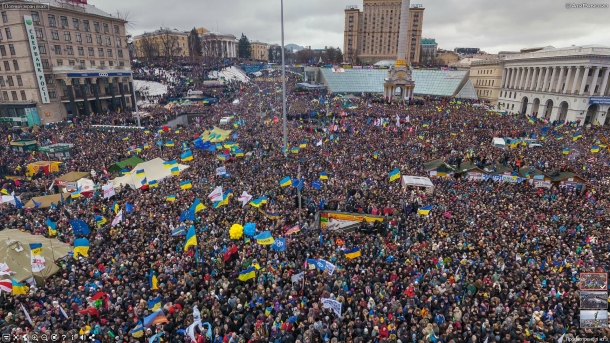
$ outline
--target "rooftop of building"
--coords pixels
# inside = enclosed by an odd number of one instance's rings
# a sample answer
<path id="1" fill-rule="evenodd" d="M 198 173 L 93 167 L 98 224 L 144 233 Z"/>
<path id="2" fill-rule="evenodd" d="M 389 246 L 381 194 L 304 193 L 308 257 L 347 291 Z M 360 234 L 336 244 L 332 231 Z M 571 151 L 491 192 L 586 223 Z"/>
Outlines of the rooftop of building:
<path id="1" fill-rule="evenodd" d="M 167 33 L 184 36 L 188 36 L 188 33 L 186 33 L 177 29 L 161 28 L 160 29 L 150 32 L 146 32 L 140 35 L 137 35 L 132 38 L 136 39 L 147 36 L 153 36 Z"/>
<path id="2" fill-rule="evenodd" d="M 534 52 L 530 52 L 514 54 L 505 57 L 505 60 L 513 60 L 532 59 L 558 57 L 577 56 L 595 55 L 610 56 L 610 47 L 601 45 L 584 45 L 580 46 L 575 46 L 556 48 L 552 46 L 548 46 Z M 522 49 L 526 51 L 530 49 Z"/>
<path id="3" fill-rule="evenodd" d="M 435 45 L 437 44 L 434 38 L 422 38 L 421 41 L 421 45 Z"/>
<path id="4" fill-rule="evenodd" d="M 477 99 L 476 93 L 472 84 L 467 77 L 468 71 L 422 70 L 412 70 L 412 71 L 412 77 L 415 83 L 414 94 L 419 95 L 442 96 L 449 96 L 458 97 L 466 99 Z M 330 92 L 335 93 L 352 93 L 356 94 L 365 93 L 383 93 L 385 80 L 388 74 L 388 69 L 344 69 L 344 72 L 333 72 L 331 68 L 319 68 L 322 76 Z"/>
<path id="5" fill-rule="evenodd" d="M 236 36 L 232 34 L 219 32 L 217 31 L 210 31 L 205 33 L 201 36 L 212 36 L 225 37 L 229 37 L 236 38 Z"/>

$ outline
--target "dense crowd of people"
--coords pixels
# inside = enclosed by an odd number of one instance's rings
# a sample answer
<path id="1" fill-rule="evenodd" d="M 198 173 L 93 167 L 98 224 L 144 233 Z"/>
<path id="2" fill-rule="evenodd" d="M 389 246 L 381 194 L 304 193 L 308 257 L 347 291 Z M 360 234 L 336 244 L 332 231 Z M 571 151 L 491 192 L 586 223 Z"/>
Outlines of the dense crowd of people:
<path id="1" fill-rule="evenodd" d="M 288 150 L 284 151 L 280 84 L 261 78 L 249 83 L 233 85 L 214 106 L 200 104 L 171 108 L 146 108 L 151 116 L 141 120 L 146 130 L 95 131 L 90 124 L 136 125 L 130 111 L 75 118 L 72 125 L 51 125 L 22 135 L 43 142 L 73 142 L 73 155 L 63 161 L 60 172 L 91 171 L 93 181 L 102 187 L 116 177 L 104 171 L 114 163 L 136 154 L 145 161 L 158 157 L 180 161 L 184 141 L 195 157 L 181 174 L 159 182 L 158 187 L 139 189 L 124 187 L 108 200 L 97 190 L 93 196 L 68 199 L 48 209 L 29 209 L 3 204 L 1 228 L 48 236 L 47 219 L 57 223 L 57 240 L 73 245 L 76 237 L 69 220 L 80 218 L 91 226 L 89 255 L 59 260 L 60 271 L 22 295 L 0 296 L 1 332 L 27 332 L 94 335 L 101 342 L 192 342 L 189 328 L 200 312 L 202 327 L 193 332 L 196 342 L 278 342 L 283 343 L 360 342 L 555 342 L 576 337 L 608 337 L 608 328 L 581 328 L 579 320 L 579 273 L 608 271 L 609 225 L 608 151 L 601 140 L 608 134 L 607 128 L 528 119 L 525 115 L 500 115 L 455 99 L 431 99 L 419 105 L 393 104 L 364 97 L 351 99 L 337 95 L 288 94 L 288 107 L 302 119 L 288 122 Z M 532 167 L 547 173 L 570 171 L 587 180 L 583 187 L 536 188 L 531 182 L 472 181 L 459 167 L 469 161 L 489 170 L 505 166 L 509 173 Z M 26 164 L 47 158 L 43 154 L 10 150 L 4 144 L 0 154 L 5 173 L 19 178 L 3 181 L 7 193 L 39 192 L 46 195 L 57 173 L 26 176 Z M 230 141 L 236 143 L 245 155 L 219 160 L 225 148 L 214 152 L 195 148 L 193 139 L 228 115 L 235 115 Z M 428 176 L 424 163 L 439 158 L 457 169 L 456 173 L 434 178 L 434 191 L 401 186 L 401 179 L 390 181 L 389 173 L 397 168 L 402 175 Z M 351 231 L 328 231 L 316 218 L 325 210 L 382 216 L 383 222 L 371 228 L 367 222 Z M 279 251 L 245 236 L 231 240 L 230 227 L 255 223 L 257 233 L 269 231 L 275 239 L 286 238 L 286 251 Z M 537 137 L 540 148 L 519 144 L 503 149 L 492 146 L 493 137 Z M 202 113 L 197 124 L 158 131 L 165 123 L 183 113 Z M 207 196 L 219 185 L 235 194 L 226 205 L 215 208 Z M 171 234 L 181 225 L 195 228 L 197 244 L 185 250 L 185 236 Z M 153 314 L 158 298 L 166 321 L 140 329 L 145 318 Z M 257 208 L 236 199 L 244 190 L 255 198 L 267 196 L 268 202 Z M 296 187 L 279 185 L 284 176 L 304 180 L 299 211 Z M 180 217 L 199 198 L 206 208 L 188 220 Z M 324 260 L 336 267 L 333 272 L 317 269 L 312 260 Z M 322 299 L 340 302 L 340 312 L 324 307 Z M 255 278 L 240 281 L 240 273 L 254 266 Z M 347 259 L 344 252 L 357 247 L 361 256 Z M 111 226 L 118 209 L 123 211 L 123 221 Z M 18 138 L 15 133 L 2 132 L 5 142 Z M 172 72 L 179 78 L 192 71 L 176 68 Z M 174 147 L 157 146 L 158 141 L 174 140 Z M 228 175 L 218 176 L 215 169 L 225 165 Z M 191 189 L 181 190 L 181 181 L 191 180 Z M 107 218 L 107 223 L 98 226 L 96 216 Z M 593 145 L 602 146 L 599 152 L 590 152 Z M 156 288 L 150 280 L 152 272 L 157 279 Z M 427 216 L 417 210 L 431 207 Z M 176 195 L 176 201 L 167 202 L 168 195 Z M 134 147 L 151 146 L 136 153 Z"/>

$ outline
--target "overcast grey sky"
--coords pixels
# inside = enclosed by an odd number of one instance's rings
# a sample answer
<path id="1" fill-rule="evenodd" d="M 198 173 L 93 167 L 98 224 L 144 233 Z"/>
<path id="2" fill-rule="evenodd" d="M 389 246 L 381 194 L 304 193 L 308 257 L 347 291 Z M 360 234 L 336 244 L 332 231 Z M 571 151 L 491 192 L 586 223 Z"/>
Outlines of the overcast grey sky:
<path id="1" fill-rule="evenodd" d="M 485 0 L 412 0 L 411 3 L 421 3 L 425 8 L 423 26 L 423 37 L 435 38 L 440 48 L 451 49 L 458 47 L 477 47 L 492 54 L 502 50 L 516 50 L 527 47 L 552 45 L 556 47 L 575 45 L 597 44 L 610 46 L 610 0 L 589 0 L 589 3 L 604 4 L 606 8 L 592 8 L 566 9 L 566 0 L 511 0 L 507 1 Z M 186 31 L 194 27 L 204 27 L 209 30 L 230 33 L 239 37 L 243 31 L 249 39 L 278 44 L 281 40 L 280 27 L 280 0 L 178 0 L 168 1 L 146 0 L 89 0 L 90 3 L 109 13 L 129 12 L 133 27 L 132 33 L 137 34 L 158 29 L 161 25 Z M 362 9 L 362 0 L 284 0 L 285 42 L 316 48 L 327 46 L 343 47 L 344 10 L 347 5 L 356 5 Z"/>

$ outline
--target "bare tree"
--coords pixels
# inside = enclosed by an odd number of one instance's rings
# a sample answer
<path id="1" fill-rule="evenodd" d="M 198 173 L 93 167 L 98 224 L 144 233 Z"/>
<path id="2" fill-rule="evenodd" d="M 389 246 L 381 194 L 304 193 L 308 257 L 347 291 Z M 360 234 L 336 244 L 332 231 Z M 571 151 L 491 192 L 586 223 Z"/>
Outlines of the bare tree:
<path id="1" fill-rule="evenodd" d="M 140 44 L 138 44 L 138 48 L 136 52 L 138 55 L 138 57 L 148 60 L 152 60 L 156 58 L 160 55 L 160 48 L 159 44 L 153 35 L 153 34 L 145 32 L 140 40 Z"/>
<path id="2" fill-rule="evenodd" d="M 168 61 L 181 52 L 181 50 L 178 38 L 175 34 L 168 29 L 162 29 L 159 36 L 160 43 L 160 47 L 162 54 Z"/>

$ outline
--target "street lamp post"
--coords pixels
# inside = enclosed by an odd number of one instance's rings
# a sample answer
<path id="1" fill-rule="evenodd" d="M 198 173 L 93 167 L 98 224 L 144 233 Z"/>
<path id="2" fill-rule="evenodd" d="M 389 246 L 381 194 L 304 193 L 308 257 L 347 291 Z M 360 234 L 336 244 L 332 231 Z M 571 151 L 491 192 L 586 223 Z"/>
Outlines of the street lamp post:
<path id="1" fill-rule="evenodd" d="M 282 65 L 282 103 L 283 125 L 283 132 L 284 154 L 287 159 L 287 127 L 286 104 L 286 89 L 285 68 L 285 64 L 284 31 L 283 6 L 283 0 L 279 0 L 281 1 L 281 41 L 282 49 L 281 53 Z"/>

